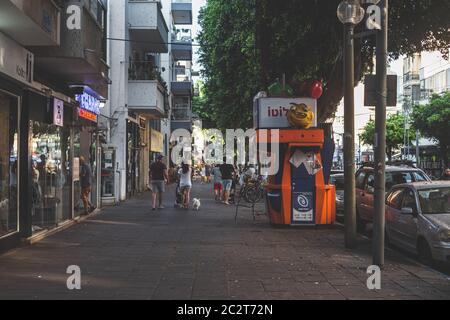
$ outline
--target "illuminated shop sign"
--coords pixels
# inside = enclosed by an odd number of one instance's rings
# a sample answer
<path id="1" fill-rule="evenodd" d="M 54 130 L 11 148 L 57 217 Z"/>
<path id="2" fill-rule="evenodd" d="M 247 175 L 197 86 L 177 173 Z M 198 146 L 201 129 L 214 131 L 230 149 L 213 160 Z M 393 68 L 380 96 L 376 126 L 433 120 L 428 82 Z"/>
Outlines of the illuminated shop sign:
<path id="1" fill-rule="evenodd" d="M 81 108 L 78 108 L 78 113 L 79 117 L 95 122 L 97 122 L 97 114 L 91 112 Z"/>
<path id="2" fill-rule="evenodd" d="M 75 95 L 75 99 L 79 102 L 80 106 L 80 108 L 93 114 L 98 115 L 100 114 L 100 100 L 89 94 L 85 92 L 85 93 L 77 95 Z"/>

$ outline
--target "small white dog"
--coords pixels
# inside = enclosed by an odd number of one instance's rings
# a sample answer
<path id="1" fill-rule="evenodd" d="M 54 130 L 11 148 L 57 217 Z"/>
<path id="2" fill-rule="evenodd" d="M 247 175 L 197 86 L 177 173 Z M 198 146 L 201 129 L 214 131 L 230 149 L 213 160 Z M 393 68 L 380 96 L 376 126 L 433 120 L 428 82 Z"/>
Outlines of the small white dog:
<path id="1" fill-rule="evenodd" d="M 193 201 L 193 209 L 197 211 L 200 209 L 201 203 L 200 199 L 194 198 Z"/>

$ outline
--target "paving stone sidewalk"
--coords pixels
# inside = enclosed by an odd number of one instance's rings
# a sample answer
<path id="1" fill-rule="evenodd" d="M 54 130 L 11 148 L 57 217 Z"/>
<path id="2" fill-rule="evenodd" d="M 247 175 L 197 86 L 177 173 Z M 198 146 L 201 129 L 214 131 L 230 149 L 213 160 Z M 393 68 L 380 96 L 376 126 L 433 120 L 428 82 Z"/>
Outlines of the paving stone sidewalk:
<path id="1" fill-rule="evenodd" d="M 20 248 L 0 256 L 0 299 L 229 299 L 450 299 L 450 279 L 444 275 L 421 265 L 397 252 L 388 250 L 386 260 L 386 267 L 382 273 L 382 289 L 378 291 L 368 291 L 366 269 L 371 263 L 370 242 L 362 238 L 357 251 L 344 250 L 343 230 L 338 227 L 316 228 L 274 228 L 270 226 L 265 216 L 258 216 L 254 223 L 248 209 L 241 210 L 238 223 L 234 223 L 234 208 L 215 203 L 211 196 L 211 185 L 194 185 L 194 195 L 203 199 L 200 212 L 186 211 L 173 208 L 174 188 L 169 188 L 166 209 L 151 213 L 149 202 L 150 196 L 146 194 L 115 207 L 108 208 L 69 229 L 56 234 L 34 245 Z M 82 275 L 82 290 L 69 291 L 66 286 L 67 277 L 66 270 L 69 265 L 79 265 Z"/>

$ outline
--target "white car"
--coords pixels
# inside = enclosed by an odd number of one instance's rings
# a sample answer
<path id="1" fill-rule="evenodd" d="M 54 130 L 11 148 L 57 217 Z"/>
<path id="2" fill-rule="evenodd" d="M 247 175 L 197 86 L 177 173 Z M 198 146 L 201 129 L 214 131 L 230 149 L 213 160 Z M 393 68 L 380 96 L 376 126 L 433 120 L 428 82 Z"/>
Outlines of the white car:
<path id="1" fill-rule="evenodd" d="M 398 185 L 394 187 L 388 194 L 386 200 L 386 236 L 389 243 L 406 250 L 419 255 L 422 261 L 430 264 L 433 260 L 450 263 L 450 182 L 442 181 L 435 182 L 421 182 Z"/>

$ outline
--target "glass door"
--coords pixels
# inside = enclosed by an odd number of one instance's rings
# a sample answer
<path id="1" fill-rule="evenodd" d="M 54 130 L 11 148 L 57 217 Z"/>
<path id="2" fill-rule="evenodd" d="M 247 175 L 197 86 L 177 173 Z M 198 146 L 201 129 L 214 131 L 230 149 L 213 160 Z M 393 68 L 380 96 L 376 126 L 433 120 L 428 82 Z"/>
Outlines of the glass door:
<path id="1" fill-rule="evenodd" d="M 10 233 L 18 231 L 18 182 L 19 178 L 18 153 L 18 105 L 19 101 L 17 97 L 7 94 L 0 90 L 0 237 L 4 236 Z"/>

